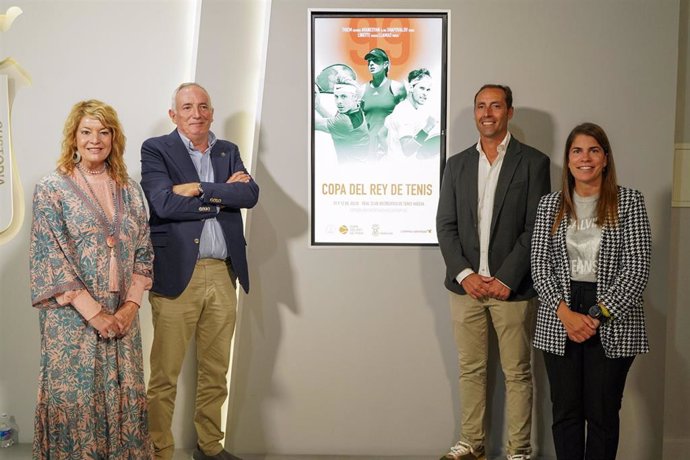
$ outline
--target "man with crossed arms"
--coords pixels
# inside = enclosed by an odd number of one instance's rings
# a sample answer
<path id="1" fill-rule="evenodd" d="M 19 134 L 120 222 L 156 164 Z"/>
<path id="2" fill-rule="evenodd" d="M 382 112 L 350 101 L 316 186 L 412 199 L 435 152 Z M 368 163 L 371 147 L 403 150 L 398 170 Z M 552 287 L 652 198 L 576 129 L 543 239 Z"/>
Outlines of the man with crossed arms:
<path id="1" fill-rule="evenodd" d="M 175 90 L 169 116 L 178 128 L 167 135 L 149 139 L 142 146 L 142 186 L 149 204 L 151 237 L 154 248 L 154 282 L 150 293 L 154 330 L 151 358 L 151 373 L 148 390 L 149 410 L 149 428 L 157 459 L 171 460 L 175 449 L 171 426 L 179 373 L 191 337 L 195 335 L 197 350 L 197 388 L 194 421 L 199 443 L 192 457 L 196 460 L 231 460 L 237 458 L 222 448 L 221 407 L 227 396 L 227 374 L 237 309 L 236 280 L 249 292 L 249 282 L 241 208 L 252 208 L 258 201 L 259 187 L 246 171 L 235 144 L 217 138 L 209 129 L 213 119 L 213 108 L 207 90 L 195 83 L 184 83 Z"/>

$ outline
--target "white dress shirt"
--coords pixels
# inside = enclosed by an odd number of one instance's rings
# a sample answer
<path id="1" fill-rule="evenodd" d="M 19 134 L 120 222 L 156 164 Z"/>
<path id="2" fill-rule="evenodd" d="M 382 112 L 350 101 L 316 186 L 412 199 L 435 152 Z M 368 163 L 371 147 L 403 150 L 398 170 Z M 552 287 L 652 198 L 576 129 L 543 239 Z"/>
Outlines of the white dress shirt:
<path id="1" fill-rule="evenodd" d="M 493 163 L 490 163 L 481 145 L 481 138 L 477 143 L 476 148 L 479 153 L 478 170 L 478 204 L 477 208 L 478 214 L 478 225 L 480 244 L 480 263 L 478 273 L 483 276 L 491 276 L 489 268 L 489 253 L 490 231 L 493 214 L 494 200 L 498 179 L 508 143 L 509 143 L 512 135 L 508 132 L 503 140 L 497 147 L 498 154 Z M 468 276 L 475 272 L 470 268 L 465 268 L 456 278 L 459 284 Z"/>

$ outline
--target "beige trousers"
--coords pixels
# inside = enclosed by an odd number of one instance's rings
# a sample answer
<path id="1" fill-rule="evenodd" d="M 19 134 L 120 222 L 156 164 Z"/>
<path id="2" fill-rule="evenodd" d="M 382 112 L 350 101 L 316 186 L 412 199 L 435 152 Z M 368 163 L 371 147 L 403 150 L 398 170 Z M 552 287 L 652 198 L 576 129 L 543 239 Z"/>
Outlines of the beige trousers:
<path id="1" fill-rule="evenodd" d="M 169 460 L 173 457 L 174 445 L 171 426 L 177 389 L 177 381 L 190 339 L 194 336 L 196 340 L 197 382 L 194 422 L 201 451 L 209 455 L 214 455 L 222 451 L 221 408 L 227 396 L 226 374 L 229 366 L 230 348 L 235 325 L 237 302 L 235 278 L 228 263 L 214 259 L 201 259 L 197 263 L 188 286 L 178 297 L 172 298 L 150 293 L 154 331 L 154 335 L 150 359 L 151 369 L 148 392 L 149 429 L 154 445 L 157 459 Z"/>
<path id="2" fill-rule="evenodd" d="M 485 441 L 485 420 L 489 322 L 493 325 L 497 335 L 502 369 L 505 377 L 506 397 L 506 412 L 508 435 L 507 454 L 530 454 L 531 419 L 532 407 L 531 342 L 536 318 L 536 304 L 533 300 L 510 302 L 494 300 L 478 301 L 469 296 L 451 293 L 450 306 L 459 358 L 459 384 L 461 415 L 461 425 L 460 439 L 483 452 Z"/>

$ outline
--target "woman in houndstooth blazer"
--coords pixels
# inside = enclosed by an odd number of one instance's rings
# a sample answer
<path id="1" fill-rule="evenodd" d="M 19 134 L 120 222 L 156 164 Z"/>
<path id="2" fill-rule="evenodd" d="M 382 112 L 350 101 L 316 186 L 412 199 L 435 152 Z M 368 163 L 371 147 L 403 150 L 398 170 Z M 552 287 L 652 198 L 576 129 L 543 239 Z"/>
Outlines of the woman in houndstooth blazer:
<path id="1" fill-rule="evenodd" d="M 643 196 L 639 191 L 617 186 L 614 161 L 608 138 L 602 128 L 592 123 L 584 123 L 574 128 L 568 137 L 565 148 L 562 190 L 542 197 L 538 208 L 531 248 L 532 275 L 540 303 L 538 311 L 534 346 L 543 351 L 550 386 L 553 414 L 552 430 L 558 460 L 615 459 L 618 444 L 619 414 L 626 377 L 635 355 L 649 351 L 641 296 L 648 280 L 651 252 L 651 234 Z"/>

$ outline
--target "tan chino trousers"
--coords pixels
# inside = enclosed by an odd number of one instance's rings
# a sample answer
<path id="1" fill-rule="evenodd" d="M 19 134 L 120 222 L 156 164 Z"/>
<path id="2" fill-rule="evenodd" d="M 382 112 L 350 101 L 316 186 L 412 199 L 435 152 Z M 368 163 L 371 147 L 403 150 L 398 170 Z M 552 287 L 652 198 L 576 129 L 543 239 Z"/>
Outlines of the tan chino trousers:
<path id="1" fill-rule="evenodd" d="M 194 422 L 201 450 L 208 455 L 214 455 L 222 451 L 221 408 L 227 396 L 227 385 L 226 376 L 229 364 L 231 342 L 235 325 L 237 303 L 235 277 L 227 261 L 212 259 L 201 259 L 197 263 L 188 286 L 178 297 L 172 298 L 150 293 L 154 331 L 154 335 L 151 353 L 151 372 L 148 391 L 149 431 L 155 447 L 157 459 L 171 460 L 174 450 L 174 442 L 171 427 L 177 388 L 177 381 L 190 339 L 194 336 L 196 340 L 197 382 Z"/>
<path id="2" fill-rule="evenodd" d="M 459 439 L 483 451 L 485 443 L 485 423 L 489 321 L 493 324 L 497 335 L 502 369 L 505 377 L 506 395 L 506 413 L 508 433 L 507 454 L 529 454 L 531 450 L 530 444 L 532 403 L 531 344 L 536 317 L 534 300 L 509 302 L 490 299 L 481 302 L 468 296 L 451 293 L 450 305 L 456 343 L 459 355 L 459 384 L 462 427 Z"/>

